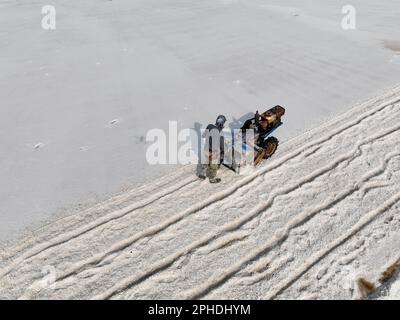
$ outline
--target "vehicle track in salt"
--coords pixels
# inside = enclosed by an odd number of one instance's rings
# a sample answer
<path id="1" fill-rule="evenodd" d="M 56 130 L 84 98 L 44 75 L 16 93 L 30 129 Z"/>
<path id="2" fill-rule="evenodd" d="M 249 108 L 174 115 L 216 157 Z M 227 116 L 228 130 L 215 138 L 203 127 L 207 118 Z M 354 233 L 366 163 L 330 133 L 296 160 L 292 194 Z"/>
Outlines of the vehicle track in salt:
<path id="1" fill-rule="evenodd" d="M 191 169 L 176 175 L 183 178 L 175 185 L 173 176 L 118 196 L 92 209 L 94 213 L 90 222 L 84 225 L 85 218 L 78 213 L 61 219 L 56 222 L 69 221 L 71 230 L 41 242 L 41 237 L 30 237 L 4 253 L 8 263 L 3 263 L 0 273 L 0 279 L 9 282 L 15 281 L 20 287 L 18 295 L 25 298 L 33 298 L 41 296 L 41 289 L 27 295 L 21 294 L 38 276 L 37 267 L 49 258 L 56 263 L 58 251 L 66 257 L 60 261 L 64 264 L 57 266 L 56 284 L 61 286 L 81 275 L 88 275 L 87 284 L 93 285 L 95 277 L 105 278 L 118 268 L 122 270 L 109 284 L 105 291 L 94 290 L 96 299 L 119 298 L 124 293 L 134 292 L 138 286 L 167 271 L 176 276 L 175 265 L 180 261 L 185 261 L 184 269 L 192 264 L 190 258 L 195 253 L 196 259 L 199 254 L 213 255 L 230 248 L 246 248 L 245 258 L 238 260 L 228 268 L 222 268 L 205 281 L 199 282 L 190 289 L 182 287 L 180 298 L 202 298 L 224 288 L 236 274 L 244 271 L 247 265 L 264 256 L 265 252 L 283 243 L 291 231 L 361 189 L 368 193 L 372 187 L 362 185 L 365 177 L 360 180 L 360 185 L 351 186 L 328 199 L 313 210 L 303 212 L 297 217 L 287 220 L 283 227 L 276 229 L 274 238 L 253 250 L 249 251 L 244 242 L 250 243 L 265 221 L 279 220 L 282 216 L 267 214 L 279 198 L 288 197 L 293 191 L 305 189 L 306 193 L 328 176 L 340 169 L 347 170 L 348 166 L 359 157 L 364 158 L 370 145 L 385 142 L 388 137 L 399 132 L 399 125 L 392 125 L 364 137 L 350 151 L 338 156 L 327 163 L 321 157 L 335 149 L 335 144 L 355 133 L 364 132 L 366 127 L 380 127 L 373 123 L 379 118 L 384 126 L 390 113 L 398 114 L 399 105 L 398 88 L 351 110 L 361 110 L 355 118 L 344 114 L 322 126 L 282 144 L 282 152 L 249 175 L 237 178 L 226 175 L 228 182 L 222 190 L 213 195 L 208 194 L 208 185 L 198 182 Z M 282 170 L 291 170 L 297 168 L 306 172 L 307 161 L 320 161 L 322 166 L 295 180 L 295 175 L 287 175 L 288 181 L 271 189 L 271 194 L 264 196 L 263 185 L 268 186 L 269 179 L 277 179 Z M 183 225 L 188 228 L 186 234 L 193 228 L 195 237 L 199 231 L 194 226 L 199 223 L 202 227 L 212 229 L 196 239 L 185 239 L 181 248 L 175 244 L 164 251 L 154 243 L 163 236 L 167 243 L 186 230 L 178 228 Z M 147 225 L 142 219 L 148 214 L 154 217 L 163 204 L 170 206 L 164 220 L 154 218 L 155 223 L 132 235 L 115 242 L 112 233 L 122 229 L 127 235 L 134 230 L 129 226 L 129 222 L 138 223 L 137 228 Z M 139 272 L 127 274 L 130 261 L 135 263 L 135 257 L 130 257 L 129 250 L 148 250 L 153 247 L 159 251 L 150 254 L 148 261 L 139 261 L 143 267 Z M 221 213 L 213 220 L 209 221 L 215 208 L 235 212 L 234 220 L 220 226 L 212 224 L 222 219 Z M 307 271 L 290 273 L 290 279 L 295 279 L 288 284 L 274 285 L 275 295 L 271 293 L 271 297 L 277 296 Z M 94 251 L 79 253 L 86 249 L 82 242 L 93 241 L 101 234 L 105 234 L 103 241 Z M 85 296 L 86 292 L 71 285 L 67 296 Z M 256 195 L 260 204 L 251 206 L 252 202 L 243 206 L 237 201 L 252 201 L 250 194 Z M 21 272 L 26 273 L 17 279 L 11 281 L 8 273 Z M 183 210 L 177 213 L 172 210 L 174 202 L 179 201 Z M 191 197 L 197 189 L 201 193 L 197 200 Z M 380 174 L 383 168 L 375 169 L 367 172 Z M 66 250 L 66 243 L 70 247 L 76 242 L 76 248 Z M 316 137 L 315 132 L 323 133 L 321 138 Z M 122 207 L 108 212 L 113 206 Z M 150 197 L 140 198 L 149 193 L 153 193 Z M 184 209 L 184 204 L 193 203 Z M 61 288 L 56 294 L 63 294 Z M 376 182 L 378 190 L 381 182 Z"/>

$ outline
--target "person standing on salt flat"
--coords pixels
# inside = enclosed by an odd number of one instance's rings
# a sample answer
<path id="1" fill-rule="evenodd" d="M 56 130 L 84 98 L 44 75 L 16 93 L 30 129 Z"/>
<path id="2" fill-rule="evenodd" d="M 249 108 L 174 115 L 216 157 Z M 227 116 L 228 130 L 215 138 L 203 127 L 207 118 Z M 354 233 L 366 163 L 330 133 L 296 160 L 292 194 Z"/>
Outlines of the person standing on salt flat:
<path id="1" fill-rule="evenodd" d="M 205 143 L 202 163 L 201 167 L 201 171 L 199 175 L 199 179 L 205 179 L 208 175 L 210 183 L 218 183 L 222 180 L 216 177 L 219 165 L 223 162 L 224 152 L 224 138 L 222 132 L 227 118 L 223 115 L 219 115 L 216 120 L 215 124 L 209 124 L 202 136 L 205 138 Z"/>

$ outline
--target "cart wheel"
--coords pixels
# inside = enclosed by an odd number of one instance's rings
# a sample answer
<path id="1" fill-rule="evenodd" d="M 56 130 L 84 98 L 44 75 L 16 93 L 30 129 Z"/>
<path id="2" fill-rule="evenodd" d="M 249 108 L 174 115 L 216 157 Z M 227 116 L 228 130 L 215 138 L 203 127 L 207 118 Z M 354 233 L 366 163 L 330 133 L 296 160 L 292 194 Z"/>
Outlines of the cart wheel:
<path id="1" fill-rule="evenodd" d="M 265 151 L 264 155 L 264 159 L 266 159 L 272 156 L 276 151 L 278 147 L 279 142 L 277 138 L 273 137 L 270 137 L 266 139 L 264 143 L 263 148 Z"/>
<path id="2" fill-rule="evenodd" d="M 262 150 L 261 148 L 255 157 L 254 164 L 254 166 L 257 166 L 265 157 L 266 151 L 267 150 L 262 148 Z"/>

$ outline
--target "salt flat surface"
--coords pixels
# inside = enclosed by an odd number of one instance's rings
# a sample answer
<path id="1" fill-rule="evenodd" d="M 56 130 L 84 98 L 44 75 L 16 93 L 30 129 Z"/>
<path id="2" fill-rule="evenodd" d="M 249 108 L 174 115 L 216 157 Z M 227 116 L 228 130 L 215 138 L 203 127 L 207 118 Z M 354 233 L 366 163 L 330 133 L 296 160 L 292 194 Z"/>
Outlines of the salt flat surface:
<path id="1" fill-rule="evenodd" d="M 391 273 L 386 283 L 379 282 L 384 271 L 400 258 L 400 145 L 400 86 L 352 108 L 318 127 L 281 144 L 279 151 L 272 158 L 243 175 L 237 175 L 228 170 L 221 170 L 222 183 L 214 186 L 193 176 L 194 167 L 186 166 L 141 187 L 132 189 L 83 211 L 79 211 L 52 222 L 21 239 L 0 246 L 0 299 L 204 299 L 391 299 L 400 298 L 398 272 Z M 358 284 L 362 278 L 375 288 L 365 295 Z"/>
<path id="2" fill-rule="evenodd" d="M 340 28 L 342 1 L 252 1 L 184 0 L 53 1 L 57 11 L 57 31 L 45 31 L 40 28 L 42 1 L 34 0 L 28 2 L 8 0 L 0 2 L 0 181 L 0 239 L 12 238 L 24 227 L 40 226 L 40 222 L 63 208 L 91 203 L 139 182 L 146 183 L 172 168 L 164 166 L 149 166 L 145 159 L 146 144 L 143 139 L 150 128 L 167 128 L 169 120 L 178 120 L 180 128 L 193 127 L 196 122 L 204 125 L 214 120 L 217 114 L 224 113 L 232 123 L 247 113 L 281 104 L 288 109 L 284 126 L 276 133 L 282 142 L 320 123 L 358 101 L 374 96 L 378 90 L 391 86 L 399 81 L 398 45 L 400 40 L 399 16 L 400 5 L 398 1 L 353 0 L 352 4 L 357 8 L 357 31 L 346 31 Z"/>

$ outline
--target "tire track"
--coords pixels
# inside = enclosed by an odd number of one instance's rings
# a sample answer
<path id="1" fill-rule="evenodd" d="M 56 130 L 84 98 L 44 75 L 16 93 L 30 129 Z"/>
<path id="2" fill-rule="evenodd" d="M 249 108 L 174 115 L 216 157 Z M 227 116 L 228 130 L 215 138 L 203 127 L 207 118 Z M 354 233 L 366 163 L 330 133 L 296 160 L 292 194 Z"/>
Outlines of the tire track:
<path id="1" fill-rule="evenodd" d="M 339 157 L 330 164 L 315 171 L 298 182 L 285 188 L 282 188 L 270 196 L 267 202 L 261 204 L 247 214 L 237 220 L 218 228 L 213 232 L 185 247 L 181 250 L 156 264 L 150 267 L 147 271 L 143 271 L 138 274 L 131 277 L 116 285 L 102 294 L 95 297 L 95 299 L 107 299 L 128 288 L 141 282 L 157 272 L 166 268 L 182 256 L 189 253 L 195 249 L 204 245 L 224 234 L 238 228 L 264 211 L 271 205 L 277 196 L 286 194 L 296 189 L 322 175 L 334 169 L 339 164 L 356 156 L 362 146 L 399 130 L 400 124 L 374 136 L 370 137 L 364 141 L 359 143 L 352 151 L 345 155 Z M 188 295 L 187 299 L 195 299 L 203 295 L 210 287 L 214 287 L 214 280 L 211 280 L 201 285 L 198 293 Z M 88 260 L 84 265 L 80 264 L 79 268 L 73 268 L 67 275 L 74 274 L 88 264 Z M 234 274 L 238 271 L 234 264 Z M 226 280 L 226 276 L 222 276 L 222 280 Z M 93 264 L 93 259 L 90 260 Z M 259 254 L 257 249 L 257 256 Z M 265 251 L 264 248 L 261 252 Z"/>
<path id="2" fill-rule="evenodd" d="M 338 129 L 333 133 L 301 148 L 300 148 L 282 159 L 276 160 L 271 167 L 266 166 L 238 182 L 231 187 L 209 198 L 204 202 L 199 203 L 174 216 L 170 217 L 159 225 L 155 225 L 140 233 L 114 245 L 105 252 L 96 255 L 84 262 L 71 269 L 66 276 L 61 277 L 60 279 L 64 279 L 70 275 L 74 274 L 81 269 L 100 262 L 110 254 L 120 251 L 141 239 L 147 237 L 154 235 L 174 224 L 180 221 L 188 216 L 232 195 L 238 190 L 244 186 L 254 181 L 254 179 L 261 175 L 278 168 L 285 163 L 299 155 L 305 150 L 314 146 L 319 145 L 329 140 L 333 137 L 358 124 L 366 118 L 374 115 L 378 112 L 395 103 L 400 101 L 400 99 L 396 99 L 383 104 L 364 115 L 359 116 L 356 120 Z"/>
<path id="3" fill-rule="evenodd" d="M 250 286 L 255 284 L 261 281 L 263 281 L 267 278 L 271 278 L 274 274 L 278 272 L 285 267 L 289 263 L 295 260 L 294 256 L 290 254 L 288 254 L 277 260 L 273 261 L 271 261 L 271 264 L 274 263 L 270 268 L 268 268 L 264 271 L 251 276 L 243 277 L 240 279 L 239 283 L 243 285 Z"/>
<path id="4" fill-rule="evenodd" d="M 374 220 L 378 216 L 388 210 L 400 201 L 400 192 L 399 192 L 384 202 L 381 206 L 365 215 L 363 218 L 346 233 L 330 244 L 329 248 L 320 251 L 304 264 L 304 265 L 297 273 L 293 275 L 273 292 L 265 297 L 265 299 L 274 299 L 285 290 L 288 288 L 317 263 L 325 257 L 331 252 L 344 243 L 353 236 Z"/>
<path id="5" fill-rule="evenodd" d="M 288 237 L 291 230 L 303 224 L 322 211 L 332 207 L 359 189 L 362 183 L 385 171 L 385 164 L 393 158 L 399 155 L 399 153 L 393 153 L 387 158 L 382 166 L 369 172 L 362 178 L 360 182 L 344 191 L 338 196 L 332 199 L 330 199 L 316 209 L 304 212 L 297 217 L 293 218 L 286 226 L 277 232 L 275 234 L 271 241 L 269 241 L 252 252 L 247 256 L 219 275 L 211 277 L 208 281 L 201 285 L 184 296 L 185 299 L 199 299 L 224 283 L 233 275 L 242 269 L 243 266 L 256 259 L 281 243 Z"/>
<path id="6" fill-rule="evenodd" d="M 125 208 L 115 211 L 80 228 L 61 235 L 53 239 L 49 242 L 44 243 L 35 247 L 23 254 L 0 272 L 0 279 L 1 279 L 24 261 L 37 255 L 44 251 L 74 239 L 102 225 L 125 216 L 137 210 L 145 207 L 157 200 L 174 193 L 186 186 L 198 181 L 197 177 L 188 177 L 179 183 L 164 191 L 154 195 L 143 201 L 138 203 L 135 203 Z"/>
<path id="7" fill-rule="evenodd" d="M 388 163 L 397 157 L 400 157 L 400 152 L 394 152 L 392 153 L 387 155 L 383 160 L 380 166 L 373 170 L 363 177 L 362 181 L 361 181 L 357 184 L 358 186 L 358 190 L 355 190 L 362 192 L 363 188 L 364 190 L 365 185 L 368 185 L 368 181 L 386 172 L 387 167 Z M 358 246 L 356 250 L 351 252 L 351 255 L 355 257 L 359 256 L 360 252 L 364 251 L 367 246 L 368 246 L 366 242 L 364 242 L 363 245 Z M 261 275 L 256 275 L 254 279 L 258 279 L 253 283 L 260 281 L 264 278 L 270 274 L 267 271 L 265 276 Z M 355 259 L 350 257 L 345 258 L 350 260 Z M 336 263 L 341 263 L 341 261 L 336 261 Z M 253 278 L 245 278 L 250 280 Z M 286 267 L 283 264 L 282 267 Z M 274 272 L 277 271 L 274 268 Z"/>
<path id="8" fill-rule="evenodd" d="M 271 166 L 267 166 L 242 180 L 226 190 L 226 191 L 208 199 L 207 201 L 191 207 L 183 212 L 168 219 L 161 224 L 152 227 L 132 238 L 127 239 L 122 246 L 123 248 L 141 238 L 157 233 L 174 223 L 179 221 L 185 217 L 206 207 L 218 201 L 225 199 L 243 186 L 249 184 L 257 176 L 276 169 L 286 162 L 296 157 L 304 151 L 311 147 L 320 145 L 338 135 L 362 122 L 364 120 L 372 116 L 386 108 L 400 101 L 398 98 L 382 104 L 366 113 L 361 115 L 354 120 L 343 125 L 324 137 L 306 145 L 273 162 Z M 27 252 L 23 254 L 15 260 L 7 267 L 0 271 L 0 279 L 25 260 L 33 257 L 49 249 L 66 242 L 86 233 L 97 226 L 108 222 L 106 218 L 99 221 L 94 221 L 89 227 L 85 227 L 79 230 L 79 232 L 75 231 L 57 237 L 51 241 L 34 247 Z M 123 215 L 129 213 L 129 210 L 136 210 L 144 204 L 130 206 L 107 215 L 107 217 L 114 216 L 119 214 Z M 121 248 L 121 243 L 114 246 L 107 252 L 113 253 L 115 248 Z M 118 217 L 110 219 L 113 220 L 118 219 Z M 165 195 L 158 195 L 159 198 Z M 105 255 L 101 253 L 101 258 Z"/>
<path id="9" fill-rule="evenodd" d="M 166 186 L 172 182 L 175 183 L 175 178 L 185 174 L 184 170 L 179 170 L 179 173 L 169 174 L 163 177 L 156 183 L 149 185 L 145 185 L 141 187 L 132 189 L 128 191 L 110 198 L 84 210 L 64 217 L 61 217 L 50 222 L 33 231 L 35 233 L 45 230 L 48 227 L 56 224 L 65 223 L 69 223 L 65 220 L 72 220 L 70 225 L 65 228 L 72 228 L 74 224 L 78 224 L 82 222 L 81 220 L 73 220 L 74 217 L 81 216 L 85 216 L 88 214 L 93 214 L 97 211 L 106 211 L 112 209 L 113 206 L 120 205 L 133 197 L 135 198 L 139 198 L 150 192 Z M 31 245 L 38 241 L 34 238 L 29 238 L 22 243 L 20 243 L 7 251 L 7 255 L 2 256 L 5 259 L 9 259 L 27 249 Z"/>
<path id="10" fill-rule="evenodd" d="M 330 263 L 326 265 L 320 270 L 321 274 L 319 277 L 317 275 L 318 283 L 318 287 L 330 288 L 329 286 L 337 275 L 341 271 L 353 263 L 357 263 L 358 259 L 363 255 L 367 255 L 368 249 L 369 249 L 376 244 L 374 238 L 371 239 L 367 236 L 360 236 L 360 237 L 355 244 L 350 242 L 349 245 L 352 249 L 345 250 L 343 254 L 336 260 L 334 256 L 330 259 Z M 344 280 L 343 279 L 334 282 L 338 283 Z M 352 297 L 354 294 L 354 288 L 352 293 Z M 285 291 L 283 290 L 281 294 Z"/>

